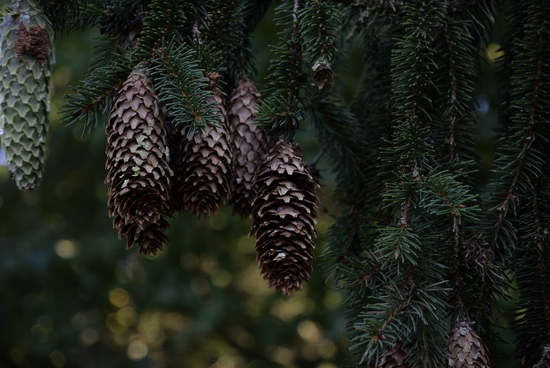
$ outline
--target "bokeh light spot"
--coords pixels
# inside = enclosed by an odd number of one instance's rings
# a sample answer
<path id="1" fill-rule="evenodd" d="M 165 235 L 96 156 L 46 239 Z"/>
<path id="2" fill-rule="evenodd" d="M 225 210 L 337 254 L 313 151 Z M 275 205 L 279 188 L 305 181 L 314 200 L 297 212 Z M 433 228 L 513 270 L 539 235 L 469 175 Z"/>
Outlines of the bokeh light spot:
<path id="1" fill-rule="evenodd" d="M 290 298 L 278 300 L 273 305 L 271 309 L 271 313 L 275 316 L 285 322 L 289 322 L 294 319 L 299 315 L 305 313 L 309 309 L 311 302 L 306 298 L 297 294 L 293 294 Z"/>
<path id="2" fill-rule="evenodd" d="M 324 362 L 322 363 L 315 368 L 338 368 L 337 365 L 336 365 L 332 363 L 326 362 Z"/>
<path id="3" fill-rule="evenodd" d="M 197 269 L 200 265 L 200 261 L 198 257 L 195 253 L 189 252 L 184 252 L 180 257 L 180 266 L 186 271 L 192 272 L 193 271 Z"/>
<path id="4" fill-rule="evenodd" d="M 111 313 L 109 314 L 108 314 L 105 320 L 105 324 L 108 329 L 115 335 L 122 335 L 126 333 L 128 328 L 124 328 L 126 327 L 120 325 L 116 313 Z"/>
<path id="5" fill-rule="evenodd" d="M 62 368 L 66 366 L 66 360 L 65 355 L 58 351 L 53 351 L 49 356 L 49 358 L 53 366 L 57 368 Z"/>
<path id="6" fill-rule="evenodd" d="M 497 43 L 490 43 L 487 47 L 485 51 L 487 60 L 493 63 L 497 61 L 497 59 L 503 55 L 504 55 L 504 53 L 501 49 L 501 45 Z"/>
<path id="7" fill-rule="evenodd" d="M 162 323 L 163 328 L 174 331 L 179 331 L 186 327 L 189 323 L 189 319 L 185 316 L 175 312 L 169 312 L 163 314 L 163 318 Z"/>
<path id="8" fill-rule="evenodd" d="M 201 270 L 207 274 L 212 275 L 216 273 L 218 269 L 218 262 L 216 258 L 212 256 L 208 255 L 207 255 L 201 258 Z"/>
<path id="9" fill-rule="evenodd" d="M 317 324 L 310 320 L 305 320 L 300 322 L 297 328 L 298 334 L 304 341 L 312 343 L 318 342 L 321 338 L 321 330 Z"/>
<path id="10" fill-rule="evenodd" d="M 82 331 L 79 336 L 82 343 L 87 346 L 90 346 L 94 344 L 98 341 L 100 337 L 98 331 L 92 328 L 87 328 Z"/>
<path id="11" fill-rule="evenodd" d="M 224 288 L 228 286 L 231 282 L 232 278 L 231 273 L 223 270 L 219 271 L 212 276 L 212 283 L 216 286 L 220 288 Z"/>
<path id="12" fill-rule="evenodd" d="M 65 259 L 69 259 L 74 257 L 77 255 L 78 251 L 78 245 L 73 241 L 66 239 L 62 239 L 55 244 L 54 249 L 55 253 L 60 257 Z"/>
<path id="13" fill-rule="evenodd" d="M 82 329 L 83 328 L 87 325 L 88 321 L 87 317 L 84 313 L 80 312 L 78 312 L 71 317 L 71 322 L 72 326 L 78 329 Z"/>
<path id="14" fill-rule="evenodd" d="M 147 344 L 141 340 L 136 340 L 129 343 L 127 350 L 127 356 L 132 360 L 137 361 L 142 359 L 146 357 L 148 353 L 149 350 Z"/>
<path id="15" fill-rule="evenodd" d="M 117 319 L 119 325 L 125 327 L 129 327 L 134 325 L 137 318 L 137 314 L 133 308 L 129 307 L 123 307 L 116 313 Z"/>
<path id="16" fill-rule="evenodd" d="M 326 360 L 330 360 L 334 358 L 337 352 L 337 349 L 335 344 L 331 341 L 327 339 L 326 339 L 321 342 L 321 343 L 317 345 L 317 351 L 319 355 L 320 356 L 324 359 Z"/>
<path id="17" fill-rule="evenodd" d="M 267 352 L 270 357 L 270 359 L 279 364 L 286 367 L 291 366 L 294 361 L 295 357 L 295 351 L 289 348 L 281 346 L 273 346 L 269 348 Z"/>
<path id="18" fill-rule="evenodd" d="M 125 289 L 119 288 L 115 288 L 110 291 L 108 296 L 109 300 L 109 301 L 113 306 L 121 308 L 122 307 L 126 306 L 129 302 L 130 298 L 129 294 Z"/>

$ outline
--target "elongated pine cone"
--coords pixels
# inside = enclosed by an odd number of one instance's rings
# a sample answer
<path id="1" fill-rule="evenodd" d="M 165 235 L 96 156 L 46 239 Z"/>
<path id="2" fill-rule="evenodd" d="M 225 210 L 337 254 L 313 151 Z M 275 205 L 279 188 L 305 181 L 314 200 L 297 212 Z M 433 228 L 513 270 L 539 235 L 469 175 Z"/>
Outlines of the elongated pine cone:
<path id="1" fill-rule="evenodd" d="M 377 368 L 408 368 L 408 366 L 405 362 L 405 359 L 410 348 L 404 348 L 400 342 L 394 345 L 388 349 L 386 353 L 380 362 Z"/>
<path id="2" fill-rule="evenodd" d="M 9 172 L 20 190 L 32 190 L 40 183 L 43 174 L 46 154 L 47 115 L 49 111 L 48 95 L 49 91 L 50 67 L 53 57 L 53 31 L 48 20 L 34 0 L 20 0 L 15 5 L 13 11 L 5 15 L 0 26 L 0 145 L 5 155 Z"/>
<path id="3" fill-rule="evenodd" d="M 309 280 L 309 273 L 312 269 L 311 262 L 314 257 L 311 250 L 316 247 L 313 240 L 316 235 L 315 226 L 316 209 L 319 201 L 314 193 L 317 185 L 312 179 L 308 165 L 302 161 L 300 146 L 279 140 L 271 149 L 260 167 L 255 182 L 257 193 L 253 207 L 251 234 L 256 235 L 256 244 L 255 248 L 261 274 L 268 280 L 268 285 L 287 294 L 293 291 L 302 289 L 302 280 Z"/>
<path id="4" fill-rule="evenodd" d="M 234 183 L 233 194 L 230 202 L 233 206 L 233 213 L 240 215 L 243 218 L 250 216 L 255 195 L 254 177 L 258 168 L 262 162 L 266 153 L 266 136 L 262 129 L 252 123 L 257 111 L 258 100 L 261 94 L 250 80 L 241 80 L 232 94 L 230 101 L 231 110 L 229 116 L 229 122 L 233 146 L 233 155 Z"/>
<path id="5" fill-rule="evenodd" d="M 464 321 L 456 324 L 456 325 L 451 331 L 447 345 L 447 351 L 449 355 L 448 362 L 448 368 L 489 368 L 491 366 L 487 350 L 482 340 L 471 327 L 469 322 Z"/>
<path id="6" fill-rule="evenodd" d="M 211 104 L 212 113 L 218 116 L 217 126 L 208 126 L 201 132 L 197 131 L 189 137 L 190 126 L 183 127 L 182 136 L 186 137 L 181 160 L 182 169 L 180 174 L 177 178 L 177 183 L 185 208 L 192 214 L 198 216 L 202 214 L 208 215 L 213 213 L 226 202 L 230 194 L 233 174 L 232 167 L 232 154 L 227 127 L 227 114 L 223 98 L 220 91 L 214 85 L 213 89 L 214 95 L 206 98 L 206 102 Z"/>
<path id="7" fill-rule="evenodd" d="M 106 129 L 107 134 L 106 165 L 108 172 L 106 182 L 110 184 L 109 191 L 109 214 L 113 219 L 113 226 L 118 229 L 119 238 L 126 237 L 128 249 L 139 244 L 139 253 L 148 254 L 156 254 L 167 240 L 165 230 L 168 226 L 165 216 L 169 215 L 169 195 L 172 172 L 168 166 L 169 156 L 167 144 L 164 117 L 159 107 L 158 99 L 145 69 L 135 69 L 122 86 L 111 109 L 109 123 Z"/>

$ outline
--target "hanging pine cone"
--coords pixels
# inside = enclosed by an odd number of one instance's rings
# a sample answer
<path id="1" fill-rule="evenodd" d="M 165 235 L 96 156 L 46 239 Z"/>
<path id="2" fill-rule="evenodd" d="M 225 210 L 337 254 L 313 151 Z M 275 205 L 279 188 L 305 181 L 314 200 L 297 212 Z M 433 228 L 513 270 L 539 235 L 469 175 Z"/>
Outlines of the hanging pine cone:
<path id="1" fill-rule="evenodd" d="M 255 196 L 255 192 L 253 184 L 254 177 L 257 169 L 262 162 L 266 152 L 266 137 L 264 132 L 257 125 L 253 124 L 253 120 L 257 111 L 258 100 L 261 94 L 250 80 L 241 80 L 238 84 L 237 88 L 233 91 L 230 101 L 231 108 L 229 119 L 233 148 L 234 187 L 231 202 L 233 206 L 233 213 L 240 215 L 243 218 L 250 216 L 252 209 L 252 204 Z"/>
<path id="2" fill-rule="evenodd" d="M 483 271 L 487 266 L 491 264 L 492 260 L 492 254 L 490 249 L 483 247 L 480 236 L 476 236 L 478 237 L 473 237 L 463 242 L 463 257 L 467 266 Z"/>
<path id="3" fill-rule="evenodd" d="M 20 190 L 32 190 L 40 183 L 44 171 L 47 127 L 47 116 L 49 109 L 48 95 L 49 91 L 50 66 L 52 62 L 53 52 L 52 48 L 53 34 L 50 24 L 34 0 L 20 0 L 14 7 L 13 11 L 5 15 L 0 26 L 0 139 L 1 147 L 5 155 L 9 172 Z"/>
<path id="4" fill-rule="evenodd" d="M 447 350 L 449 355 L 448 362 L 448 368 L 486 368 L 491 367 L 487 350 L 481 339 L 471 327 L 471 323 L 463 321 L 458 323 L 451 331 L 447 345 Z"/>
<path id="5" fill-rule="evenodd" d="M 181 163 L 182 167 L 181 174 L 176 178 L 183 201 L 184 207 L 192 214 L 198 216 L 202 214 L 210 215 L 226 202 L 231 191 L 232 175 L 232 153 L 229 142 L 229 137 L 227 129 L 227 114 L 221 92 L 216 86 L 218 76 L 216 72 L 209 76 L 214 94 L 206 98 L 206 103 L 211 104 L 212 112 L 218 116 L 217 126 L 208 126 L 201 132 L 190 133 L 191 126 L 182 127 L 182 136 L 186 137 L 183 148 Z"/>
<path id="6" fill-rule="evenodd" d="M 314 74 L 312 79 L 316 82 L 319 89 L 322 89 L 327 81 L 333 83 L 334 73 L 330 64 L 327 60 L 319 59 L 314 64 L 312 67 Z"/>
<path id="7" fill-rule="evenodd" d="M 109 194 L 109 214 L 113 219 L 113 226 L 119 230 L 119 238 L 126 237 L 128 249 L 137 244 L 141 254 L 155 254 L 167 240 L 165 232 L 168 224 L 164 217 L 169 214 L 169 198 L 171 170 L 168 165 L 169 157 L 163 115 L 159 108 L 158 99 L 145 70 L 136 68 L 130 75 L 121 88 L 111 109 L 109 123 L 106 129 L 108 139 L 106 152 L 108 173 L 106 182 L 110 183 Z"/>
<path id="8" fill-rule="evenodd" d="M 408 368 L 405 362 L 406 356 L 410 348 L 403 348 L 400 342 L 394 345 L 390 348 L 389 348 L 379 364 L 377 368 Z"/>
<path id="9" fill-rule="evenodd" d="M 318 200 L 314 192 L 317 186 L 310 174 L 308 165 L 301 160 L 301 149 L 296 145 L 279 140 L 270 150 L 258 171 L 255 183 L 257 193 L 253 207 L 253 223 L 251 233 L 256 236 L 256 254 L 259 265 L 260 271 L 268 281 L 269 286 L 288 294 L 294 290 L 301 290 L 303 280 L 308 280 L 311 269 L 311 261 L 314 257 L 311 250 L 315 248 L 313 238 L 317 235 L 314 227 Z"/>
<path id="10" fill-rule="evenodd" d="M 550 345 L 546 345 L 543 349 L 543 353 L 541 358 L 540 359 L 537 363 L 533 365 L 533 368 L 550 368 Z"/>

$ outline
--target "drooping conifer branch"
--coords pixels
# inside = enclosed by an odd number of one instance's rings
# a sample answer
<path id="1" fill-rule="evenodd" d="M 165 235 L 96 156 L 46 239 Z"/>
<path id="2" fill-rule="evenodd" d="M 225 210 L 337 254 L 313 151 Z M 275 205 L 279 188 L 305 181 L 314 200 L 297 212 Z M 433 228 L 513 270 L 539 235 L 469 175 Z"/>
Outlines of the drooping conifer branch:
<path id="1" fill-rule="evenodd" d="M 439 122 L 435 121 L 435 131 L 431 135 L 432 139 L 438 139 L 437 132 L 440 128 L 442 134 L 439 155 L 442 161 L 446 161 L 461 171 L 472 170 L 475 145 L 475 127 L 472 123 L 472 111 L 474 107 L 474 98 L 475 82 L 478 72 L 477 64 L 475 58 L 478 51 L 471 35 L 473 26 L 471 21 L 462 21 L 458 19 L 453 19 L 448 12 L 442 30 L 441 44 L 444 55 L 444 62 L 439 65 L 439 79 L 437 85 L 439 90 L 443 92 L 441 98 L 436 105 L 442 114 L 442 128 L 437 127 Z M 470 30 L 470 32 L 464 32 L 464 28 Z"/>
<path id="2" fill-rule="evenodd" d="M 520 289 L 520 306 L 525 308 L 518 322 L 521 328 L 521 338 L 518 344 L 519 353 L 527 364 L 534 364 L 541 358 L 542 347 L 548 343 L 550 331 L 550 285 L 548 281 L 550 271 L 546 268 L 549 257 L 548 177 L 550 173 L 547 163 L 550 159 L 549 138 L 550 134 L 548 109 L 550 105 L 550 95 L 543 87 L 550 82 L 550 37 L 548 23 L 550 19 L 550 7 L 545 3 L 520 2 L 521 16 L 524 22 L 522 29 L 511 34 L 516 48 L 511 58 L 510 99 L 506 117 L 505 144 L 500 154 L 497 171 L 501 173 L 507 170 L 508 174 L 499 182 L 500 196 L 498 206 L 493 210 L 498 215 L 495 227 L 494 247 L 502 252 L 507 251 L 515 255 L 505 263 L 516 270 L 518 285 Z M 506 241 L 507 234 L 502 231 L 508 223 L 515 230 L 516 242 Z M 508 166 L 504 166 L 504 161 L 508 161 Z"/>
<path id="3" fill-rule="evenodd" d="M 469 6 L 452 3 L 447 3 L 442 13 L 444 23 L 436 40 L 436 47 L 441 57 L 435 77 L 434 119 L 431 124 L 430 139 L 434 146 L 434 156 L 440 166 L 450 171 L 454 178 L 448 183 L 460 184 L 462 195 L 470 200 L 459 205 L 468 216 L 459 215 L 453 211 L 453 222 L 449 225 L 452 234 L 449 238 L 449 245 L 452 249 L 453 262 L 448 265 L 452 269 L 450 279 L 454 285 L 453 296 L 457 307 L 452 316 L 458 322 L 471 317 L 490 307 L 491 298 L 486 296 L 480 303 L 479 278 L 471 275 L 468 264 L 471 260 L 465 260 L 465 244 L 474 245 L 466 239 L 472 237 L 480 220 L 479 199 L 476 195 L 476 178 L 471 174 L 476 172 L 476 124 L 472 113 L 475 103 L 475 85 L 479 74 L 478 55 L 481 42 L 473 37 L 481 35 L 487 27 L 484 22 L 477 20 L 480 4 Z M 482 263 L 485 253 L 479 241 L 475 250 L 469 250 L 471 257 L 479 256 Z M 492 278 L 486 274 L 490 268 L 482 267 L 483 282 L 488 282 Z M 485 324 L 478 320 L 475 326 L 478 330 Z"/>
<path id="4" fill-rule="evenodd" d="M 155 79 L 155 87 L 160 98 L 166 105 L 176 124 L 190 124 L 194 127 L 187 132 L 191 137 L 197 129 L 205 128 L 208 124 L 217 124 L 217 116 L 210 111 L 205 99 L 213 93 L 207 89 L 208 82 L 204 77 L 204 69 L 200 67 L 196 52 L 185 44 L 177 48 L 171 43 L 155 52 L 156 57 L 152 64 L 152 74 Z"/>
<path id="5" fill-rule="evenodd" d="M 307 57 L 308 65 L 313 71 L 313 78 L 321 90 L 326 82 L 332 83 L 334 72 L 333 73 L 335 47 L 338 36 L 339 24 L 341 17 L 340 13 L 336 7 L 325 0 L 309 0 L 304 8 L 300 13 L 300 17 L 302 25 L 301 30 L 301 37 L 304 41 L 304 49 L 308 50 Z"/>
<path id="6" fill-rule="evenodd" d="M 443 358 L 442 342 L 446 339 L 447 330 L 440 310 L 426 308 L 427 303 L 445 303 L 446 285 L 440 282 L 447 266 L 433 260 L 418 257 L 420 253 L 425 255 L 432 252 L 449 252 L 436 245 L 435 239 L 442 236 L 441 229 L 436 229 L 421 221 L 423 211 L 430 211 L 431 200 L 422 201 L 422 187 L 433 161 L 433 148 L 427 139 L 432 121 L 434 81 L 435 66 L 431 61 L 435 54 L 432 45 L 437 32 L 441 27 L 441 14 L 444 8 L 443 2 L 433 1 L 428 3 L 407 4 L 401 8 L 403 35 L 392 55 L 392 84 L 394 112 L 393 117 L 393 132 L 389 145 L 382 150 L 381 160 L 384 172 L 393 173 L 386 185 L 388 191 L 383 194 L 384 203 L 393 213 L 394 223 L 379 230 L 375 245 L 377 253 L 383 255 L 386 260 L 381 272 L 394 281 L 401 280 L 411 291 L 406 311 L 396 315 L 405 321 L 409 318 L 418 328 L 410 334 L 397 335 L 393 340 L 394 345 L 400 341 L 415 341 L 410 350 L 412 366 L 439 366 Z M 384 295 L 387 291 L 380 287 L 376 292 Z M 420 230 L 424 236 L 418 236 Z M 430 340 L 425 339 L 429 333 Z M 371 308 L 369 303 L 365 308 Z"/>
<path id="7" fill-rule="evenodd" d="M 533 20 L 527 23 L 530 29 L 525 29 L 521 32 L 513 31 L 522 39 L 516 41 L 519 49 L 515 52 L 510 66 L 513 73 L 510 82 L 512 86 L 509 98 L 508 109 L 506 116 L 507 121 L 503 122 L 507 129 L 502 148 L 497 152 L 496 169 L 498 178 L 492 184 L 498 203 L 493 209 L 496 219 L 494 226 L 493 236 L 490 243 L 492 249 L 500 249 L 501 256 L 512 254 L 516 243 L 514 234 L 515 228 L 508 218 L 517 216 L 518 204 L 525 189 L 532 187 L 531 181 L 539 177 L 544 160 L 540 156 L 540 139 L 545 139 L 543 123 L 547 121 L 545 111 L 548 103 L 546 94 L 541 94 L 542 79 L 547 68 L 545 64 L 548 57 L 548 44 L 547 27 L 545 23 L 548 12 L 544 4 L 533 4 L 525 5 L 525 14 Z"/>
<path id="8" fill-rule="evenodd" d="M 72 87 L 75 93 L 65 96 L 66 101 L 62 108 L 61 113 L 63 114 L 62 121 L 66 124 L 72 124 L 82 119 L 84 120 L 84 126 L 83 131 L 88 132 L 97 126 L 99 122 L 105 122 L 110 106 L 111 101 L 131 70 L 131 66 L 126 58 L 120 53 L 112 51 L 114 47 L 112 44 L 108 48 L 110 51 L 109 56 L 101 52 L 96 53 L 96 57 L 89 64 L 103 64 L 91 70 L 79 86 Z"/>
<path id="9" fill-rule="evenodd" d="M 550 252 L 548 230 L 549 219 L 546 213 L 548 206 L 545 202 L 549 199 L 548 193 L 539 187 L 548 187 L 548 181 L 536 186 L 536 190 L 526 202 L 529 207 L 529 211 L 523 213 L 520 220 L 523 230 L 519 241 L 516 266 L 517 274 L 517 283 L 521 286 L 520 301 L 521 310 L 518 319 L 518 323 L 521 328 L 521 339 L 518 345 L 518 349 L 524 360 L 533 363 L 540 358 L 541 347 L 548 343 L 548 334 L 550 330 L 550 311 L 548 307 L 550 300 L 550 271 L 548 267 L 548 261 L 550 257 Z"/>
<path id="10" fill-rule="evenodd" d="M 299 98 L 303 78 L 302 65 L 302 45 L 300 37 L 300 27 L 298 15 L 301 3 L 297 0 L 285 0 L 277 9 L 277 13 L 280 14 L 279 24 L 287 29 L 285 36 L 277 46 L 273 48 L 275 55 L 270 63 L 268 81 L 265 87 L 267 98 L 261 102 L 257 119 L 258 123 L 272 135 L 290 139 L 294 136 L 294 131 L 298 127 L 299 121 L 303 119 Z"/>

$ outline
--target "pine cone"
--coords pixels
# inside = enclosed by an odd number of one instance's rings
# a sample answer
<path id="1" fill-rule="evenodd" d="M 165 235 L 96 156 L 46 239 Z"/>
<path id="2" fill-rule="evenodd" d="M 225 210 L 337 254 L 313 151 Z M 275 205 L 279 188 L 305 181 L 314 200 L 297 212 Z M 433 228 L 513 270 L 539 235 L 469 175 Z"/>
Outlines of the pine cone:
<path id="1" fill-rule="evenodd" d="M 533 368 L 550 368 L 550 346 L 546 345 L 543 349 L 543 353 L 539 361 L 534 365 L 533 364 Z"/>
<path id="2" fill-rule="evenodd" d="M 492 261 L 492 253 L 490 249 L 484 248 L 481 242 L 480 237 L 473 237 L 463 242 L 463 257 L 466 262 L 467 266 L 477 269 L 481 271 L 487 267 Z"/>
<path id="3" fill-rule="evenodd" d="M 266 153 L 266 136 L 262 129 L 252 123 L 257 110 L 257 105 L 260 94 L 252 82 L 248 80 L 241 80 L 238 84 L 237 88 L 233 91 L 230 101 L 231 107 L 229 118 L 233 146 L 233 167 L 235 176 L 234 183 L 234 191 L 231 200 L 233 207 L 233 213 L 240 215 L 243 218 L 250 216 L 255 193 L 253 182 L 257 169 L 261 164 Z"/>
<path id="4" fill-rule="evenodd" d="M 470 326 L 472 324 L 463 321 L 458 323 L 451 331 L 447 345 L 447 350 L 449 355 L 448 362 L 448 368 L 486 368 L 491 367 L 487 350 L 481 339 Z"/>
<path id="5" fill-rule="evenodd" d="M 314 64 L 312 67 L 314 74 L 312 79 L 316 82 L 319 89 L 322 89 L 327 81 L 333 83 L 334 73 L 330 64 L 327 60 L 319 59 Z"/>
<path id="6" fill-rule="evenodd" d="M 171 170 L 168 165 L 169 158 L 163 115 L 159 108 L 158 99 L 145 70 L 136 68 L 130 75 L 121 88 L 111 109 L 109 123 L 106 129 L 108 140 L 106 152 L 108 173 L 106 182 L 110 183 L 109 194 L 109 214 L 113 219 L 113 226 L 119 230 L 119 238 L 126 237 L 128 249 L 138 244 L 140 253 L 155 254 L 168 239 L 164 230 L 169 226 L 164 217 L 169 214 L 169 198 Z"/>
<path id="7" fill-rule="evenodd" d="M 311 269 L 311 261 L 314 257 L 311 250 L 315 248 L 313 238 L 317 235 L 314 227 L 318 200 L 314 193 L 317 185 L 312 179 L 308 165 L 301 160 L 301 149 L 296 145 L 279 140 L 271 149 L 259 169 L 255 183 L 257 193 L 253 206 L 253 223 L 251 233 L 256 236 L 256 253 L 260 271 L 268 281 L 269 285 L 286 294 L 302 288 L 302 280 L 308 280 Z"/>
<path id="8" fill-rule="evenodd" d="M 15 6 L 13 11 L 5 15 L 0 26 L 0 100 L 0 143 L 6 157 L 8 169 L 20 190 L 32 190 L 40 183 L 44 171 L 47 127 L 47 116 L 49 109 L 48 95 L 49 91 L 50 66 L 53 55 L 53 32 L 50 24 L 34 0 L 22 0 Z"/>
<path id="9" fill-rule="evenodd" d="M 214 95 L 206 98 L 206 102 L 211 104 L 213 113 L 220 116 L 216 126 L 207 126 L 202 133 L 198 132 L 189 136 L 191 126 L 184 126 L 181 135 L 186 138 L 183 149 L 183 156 L 181 160 L 182 170 L 177 179 L 178 184 L 185 208 L 192 214 L 198 216 L 202 214 L 211 214 L 224 204 L 230 194 L 233 174 L 232 169 L 232 153 L 229 143 L 229 138 L 227 130 L 227 115 L 223 98 L 220 91 L 214 86 Z"/>
<path id="10" fill-rule="evenodd" d="M 406 356 L 410 348 L 403 348 L 401 343 L 399 342 L 389 348 L 379 364 L 377 368 L 408 368 L 405 362 Z"/>

